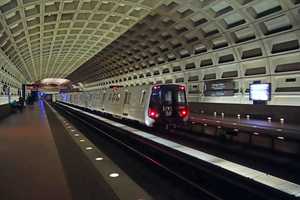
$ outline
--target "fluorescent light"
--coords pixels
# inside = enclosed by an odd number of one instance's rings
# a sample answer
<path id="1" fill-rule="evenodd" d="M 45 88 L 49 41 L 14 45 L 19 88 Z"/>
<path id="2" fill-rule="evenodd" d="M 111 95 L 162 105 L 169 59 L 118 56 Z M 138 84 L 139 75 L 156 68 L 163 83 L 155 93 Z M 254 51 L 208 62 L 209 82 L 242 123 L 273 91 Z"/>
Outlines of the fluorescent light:
<path id="1" fill-rule="evenodd" d="M 109 177 L 115 178 L 119 176 L 119 174 L 117 173 L 112 173 L 108 175 L 111 176 Z"/>

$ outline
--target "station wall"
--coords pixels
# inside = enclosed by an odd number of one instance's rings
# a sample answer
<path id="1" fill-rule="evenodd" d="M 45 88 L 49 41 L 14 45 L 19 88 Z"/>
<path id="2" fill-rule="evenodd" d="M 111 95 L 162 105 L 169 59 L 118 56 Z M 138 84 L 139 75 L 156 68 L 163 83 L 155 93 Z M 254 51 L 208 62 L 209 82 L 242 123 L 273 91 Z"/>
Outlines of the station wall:
<path id="1" fill-rule="evenodd" d="M 25 80 L 21 74 L 0 49 L 0 99 L 0 105 L 3 104 L 7 104 L 8 102 L 8 93 L 10 94 L 11 98 L 11 100 L 15 100 L 20 94 L 22 86 L 22 83 L 25 83 Z"/>
<path id="2" fill-rule="evenodd" d="M 249 99 L 249 84 L 255 81 L 259 81 L 272 84 L 272 100 L 268 103 L 271 105 L 287 105 L 300 106 L 300 55 L 299 46 L 300 30 L 296 30 L 290 32 L 278 35 L 272 38 L 267 38 L 259 42 L 253 42 L 231 48 L 216 50 L 213 52 L 205 53 L 174 61 L 147 69 L 141 70 L 128 75 L 124 75 L 86 85 L 87 88 L 104 88 L 114 84 L 119 84 L 127 86 L 134 85 L 164 83 L 179 83 L 186 84 L 188 92 L 189 102 L 231 103 L 236 104 L 253 104 Z M 208 97 L 204 95 L 204 85 L 205 81 L 216 80 L 225 80 L 227 79 L 233 80 L 235 84 L 235 89 L 234 96 L 224 97 Z"/>
<path id="3" fill-rule="evenodd" d="M 218 0 L 216 1 L 207 1 L 207 4 L 201 5 L 194 1 L 190 4 L 184 4 L 180 1 L 174 1 L 163 6 L 150 16 L 145 19 L 106 48 L 96 57 L 94 62 L 87 63 L 86 68 L 97 67 L 96 63 L 101 66 L 95 76 L 111 76 L 100 81 L 86 83 L 85 88 L 105 88 L 111 85 L 122 85 L 126 86 L 146 84 L 169 83 L 179 83 L 187 85 L 188 102 L 249 105 L 253 103 L 249 98 L 249 85 L 254 82 L 271 83 L 272 87 L 272 98 L 267 105 L 300 106 L 300 1 L 288 0 L 261 0 L 242 1 L 238 0 L 226 1 Z M 215 80 L 234 80 L 234 92 L 232 96 L 206 96 L 204 92 L 204 83 Z M 85 77 L 80 73 L 78 76 Z"/>

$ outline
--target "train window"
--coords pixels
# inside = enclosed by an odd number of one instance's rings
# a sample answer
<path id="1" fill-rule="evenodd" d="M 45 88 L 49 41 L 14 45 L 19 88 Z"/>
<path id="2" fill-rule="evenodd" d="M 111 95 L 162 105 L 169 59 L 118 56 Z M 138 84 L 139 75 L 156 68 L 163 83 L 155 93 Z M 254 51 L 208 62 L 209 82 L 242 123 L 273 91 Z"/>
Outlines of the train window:
<path id="1" fill-rule="evenodd" d="M 161 96 L 161 90 L 157 90 L 159 91 L 152 91 L 151 98 L 151 103 L 152 105 L 156 105 L 160 104 Z"/>
<path id="2" fill-rule="evenodd" d="M 172 104 L 172 91 L 166 91 L 165 95 L 164 96 L 164 102 L 167 104 Z"/>
<path id="3" fill-rule="evenodd" d="M 112 99 L 113 102 L 118 102 L 120 100 L 120 96 L 122 96 L 118 93 L 114 93 Z"/>
<path id="4" fill-rule="evenodd" d="M 140 100 L 140 104 L 143 104 L 145 97 L 145 95 L 146 93 L 144 89 L 141 94 Z"/>
<path id="5" fill-rule="evenodd" d="M 177 96 L 177 102 L 180 103 L 185 103 L 185 95 L 184 91 L 178 91 Z"/>

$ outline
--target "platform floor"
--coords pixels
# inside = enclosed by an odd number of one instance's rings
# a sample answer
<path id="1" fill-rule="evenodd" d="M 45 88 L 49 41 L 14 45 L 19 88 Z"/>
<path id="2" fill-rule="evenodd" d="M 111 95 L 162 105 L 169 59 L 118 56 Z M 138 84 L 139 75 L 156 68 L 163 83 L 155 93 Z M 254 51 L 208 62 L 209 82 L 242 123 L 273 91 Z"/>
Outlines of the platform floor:
<path id="1" fill-rule="evenodd" d="M 33 106 L 27 106 L 22 113 L 16 113 L 0 121 L 0 199 L 3 200 L 36 200 L 49 200 L 67 200 L 72 199 L 72 197 L 58 153 L 45 111 L 45 105 L 42 101 Z"/>

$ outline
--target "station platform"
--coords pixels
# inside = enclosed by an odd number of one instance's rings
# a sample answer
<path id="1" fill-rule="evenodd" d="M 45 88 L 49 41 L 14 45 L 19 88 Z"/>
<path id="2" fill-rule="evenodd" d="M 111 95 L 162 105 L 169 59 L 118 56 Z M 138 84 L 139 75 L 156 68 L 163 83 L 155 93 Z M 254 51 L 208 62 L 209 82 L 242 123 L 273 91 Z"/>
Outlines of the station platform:
<path id="1" fill-rule="evenodd" d="M 66 199 L 64 200 L 72 199 L 71 193 L 64 172 L 63 167 L 58 154 L 55 143 L 47 118 L 44 104 L 40 101 L 39 105 L 33 106 L 27 106 L 22 113 L 17 113 L 6 118 L 0 122 L 0 155 L 1 159 L 0 172 L 0 198 L 3 199 Z"/>
<path id="2" fill-rule="evenodd" d="M 28 106 L 21 112 L 13 114 L 0 121 L 0 155 L 1 159 L 0 172 L 0 199 L 5 200 L 41 200 L 39 199 L 47 200 L 92 199 L 119 199 L 109 185 L 78 147 L 68 136 L 67 132 L 62 123 L 48 105 L 41 100 L 32 106 Z"/>
<path id="3" fill-rule="evenodd" d="M 206 114 L 191 113 L 190 118 L 191 124 L 198 129 L 200 128 L 200 132 L 203 133 L 214 136 L 220 136 L 220 134 L 226 135 L 233 141 L 265 148 L 274 151 L 291 154 L 299 154 L 300 150 L 299 146 L 300 138 L 299 131 L 300 133 L 300 128 L 299 124 L 295 124 L 275 122 L 271 121 L 258 119 L 252 119 L 240 118 L 229 116 L 224 117 L 220 116 L 214 116 Z"/>
<path id="4" fill-rule="evenodd" d="M 65 200 L 72 199 L 76 200 L 87 199 L 91 200 L 102 199 L 116 200 L 119 199 L 152 199 L 150 194 L 133 180 L 121 169 L 103 152 L 85 138 L 83 133 L 70 122 L 49 105 L 43 101 L 39 101 L 35 105 L 26 107 L 23 111 L 11 115 L 0 121 L 0 154 L 1 158 L 0 173 L 0 199 L 9 200 L 28 199 L 33 200 L 38 199 L 53 200 L 51 199 Z M 271 176 L 251 168 L 246 167 L 186 146 L 147 133 L 115 122 L 70 106 L 64 106 L 91 117 L 99 119 L 133 133 L 151 140 L 183 154 L 209 163 L 248 178 L 250 177 L 254 180 L 277 189 L 286 193 L 299 196 L 299 185 L 280 178 Z M 205 128 L 216 124 L 225 128 L 228 123 L 233 123 L 232 121 L 228 122 L 228 118 L 222 120 L 203 115 L 193 116 L 196 122 L 206 124 Z M 118 172 L 120 177 L 116 179 L 108 177 L 113 172 Z M 241 124 L 234 124 L 235 128 L 243 129 L 245 125 Z M 181 199 L 190 199 L 188 198 L 178 198 Z M 278 141 L 286 141 L 281 139 Z"/>

